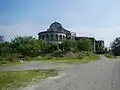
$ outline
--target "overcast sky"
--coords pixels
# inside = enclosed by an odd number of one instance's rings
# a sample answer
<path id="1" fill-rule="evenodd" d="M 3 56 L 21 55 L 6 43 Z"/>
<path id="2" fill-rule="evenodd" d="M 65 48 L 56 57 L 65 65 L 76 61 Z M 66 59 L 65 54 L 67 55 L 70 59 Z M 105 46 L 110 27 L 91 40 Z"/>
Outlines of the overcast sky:
<path id="1" fill-rule="evenodd" d="M 43 31 L 48 29 L 50 24 L 55 21 L 56 21 L 60 22 L 63 26 L 65 28 L 77 33 L 77 36 L 92 36 L 99 40 L 100 39 L 104 40 L 105 41 L 105 45 L 109 45 L 111 41 L 113 41 L 115 38 L 120 36 L 120 0 L 0 0 L 0 34 L 4 34 L 6 40 L 10 40 L 12 38 L 10 37 L 19 36 L 37 36 L 38 32 Z"/>

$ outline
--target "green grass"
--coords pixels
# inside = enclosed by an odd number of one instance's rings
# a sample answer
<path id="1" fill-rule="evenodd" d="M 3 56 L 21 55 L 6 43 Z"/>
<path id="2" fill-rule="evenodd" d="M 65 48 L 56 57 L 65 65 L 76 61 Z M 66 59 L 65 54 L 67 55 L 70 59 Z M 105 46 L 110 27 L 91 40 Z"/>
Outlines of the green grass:
<path id="1" fill-rule="evenodd" d="M 0 61 L 0 66 L 12 66 L 10 65 L 22 64 L 19 62 L 3 62 L 5 63 L 1 62 Z"/>
<path id="2" fill-rule="evenodd" d="M 57 75 L 58 71 L 56 70 L 41 70 L 43 71 L 37 70 L 34 70 L 30 71 L 22 71 L 8 72 L 0 72 L 0 90 L 11 90 L 16 89 L 20 87 L 24 87 L 30 84 L 32 84 L 38 81 L 47 77 L 49 77 Z"/>
<path id="3" fill-rule="evenodd" d="M 43 57 L 39 56 L 31 59 L 30 61 L 49 61 L 61 63 L 70 63 L 68 64 L 77 63 L 86 63 L 91 61 L 100 60 L 100 57 L 97 55 L 93 55 L 89 56 L 86 56 L 80 59 L 76 58 L 60 57 L 50 57 L 46 56 L 48 57 Z"/>
<path id="4" fill-rule="evenodd" d="M 76 52 L 80 54 L 78 56 L 76 53 L 72 52 L 73 55 L 68 55 L 67 57 L 66 53 L 63 52 L 58 53 L 57 54 L 58 56 L 57 57 L 52 54 L 43 54 L 43 55 L 31 58 L 30 58 L 27 60 L 25 60 L 25 64 L 26 63 L 30 61 L 51 61 L 65 63 L 85 63 L 96 60 L 100 60 L 100 57 L 98 55 L 94 54 L 91 52 L 84 51 L 82 52 Z M 9 66 L 11 65 L 22 64 L 18 61 L 20 60 L 15 60 L 12 62 L 8 62 L 4 60 L 2 61 L 4 62 L 0 62 L 0 65 Z M 63 57 L 59 57 L 61 56 L 61 53 L 66 56 Z"/>
<path id="5" fill-rule="evenodd" d="M 95 56 L 93 57 L 85 57 L 82 59 L 69 59 L 57 60 L 53 60 L 56 62 L 63 63 L 67 63 L 71 64 L 76 63 L 87 63 L 91 61 L 101 60 L 100 59 L 100 57 L 99 56 Z"/>
<path id="6" fill-rule="evenodd" d="M 110 59 L 117 59 L 117 56 L 115 56 L 111 54 L 105 54 L 106 57 Z"/>

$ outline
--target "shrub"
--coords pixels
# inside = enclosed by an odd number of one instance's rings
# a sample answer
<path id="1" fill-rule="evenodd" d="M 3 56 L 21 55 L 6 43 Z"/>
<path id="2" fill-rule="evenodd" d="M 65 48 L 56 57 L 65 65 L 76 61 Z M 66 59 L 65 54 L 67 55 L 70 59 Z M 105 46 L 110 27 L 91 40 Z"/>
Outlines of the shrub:
<path id="1" fill-rule="evenodd" d="M 117 58 L 117 57 L 113 55 L 115 54 L 110 53 L 108 53 L 104 55 L 108 58 Z"/>
<path id="2" fill-rule="evenodd" d="M 93 56 L 94 54 L 92 52 L 88 51 L 84 53 L 87 55 L 85 56 Z"/>
<path id="3" fill-rule="evenodd" d="M 85 54 L 81 52 L 77 55 L 78 60 L 79 59 L 83 59 L 85 56 Z"/>

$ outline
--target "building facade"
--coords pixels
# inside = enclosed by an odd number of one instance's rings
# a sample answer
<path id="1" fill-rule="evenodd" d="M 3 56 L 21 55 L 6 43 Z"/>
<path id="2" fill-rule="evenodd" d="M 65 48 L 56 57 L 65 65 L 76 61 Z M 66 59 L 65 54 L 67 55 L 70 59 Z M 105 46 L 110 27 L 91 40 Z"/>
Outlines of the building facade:
<path id="1" fill-rule="evenodd" d="M 57 22 L 55 22 L 51 24 L 48 30 L 47 28 L 47 31 L 45 31 L 38 33 L 39 39 L 45 40 L 46 41 L 51 44 L 61 44 L 62 41 L 67 39 L 74 40 L 75 40 L 76 34 L 76 33 L 70 31 L 63 28 L 61 24 Z"/>
<path id="2" fill-rule="evenodd" d="M 96 50 L 97 52 L 95 53 L 103 53 L 104 51 L 104 47 L 105 49 L 104 45 L 104 41 L 103 40 L 100 40 L 96 41 Z"/>
<path id="3" fill-rule="evenodd" d="M 50 44 L 62 44 L 60 43 L 64 40 L 79 40 L 84 38 L 89 39 L 91 40 L 92 44 L 92 50 L 93 52 L 97 52 L 99 46 L 100 48 L 100 46 L 104 47 L 104 41 L 101 40 L 97 41 L 96 40 L 94 37 L 77 37 L 75 32 L 72 32 L 63 28 L 63 27 L 59 22 L 55 22 L 53 23 L 52 23 L 48 29 L 46 30 L 48 31 L 45 31 L 38 33 L 39 39 L 40 39 L 44 40 Z"/>

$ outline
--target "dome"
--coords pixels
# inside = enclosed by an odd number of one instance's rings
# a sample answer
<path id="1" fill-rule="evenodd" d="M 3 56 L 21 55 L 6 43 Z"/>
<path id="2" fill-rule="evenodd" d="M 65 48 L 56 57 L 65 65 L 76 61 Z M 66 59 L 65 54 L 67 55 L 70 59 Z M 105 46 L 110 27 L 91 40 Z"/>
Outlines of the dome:
<path id="1" fill-rule="evenodd" d="M 49 30 L 52 31 L 58 31 L 62 29 L 62 25 L 58 22 L 55 22 L 51 24 Z"/>

